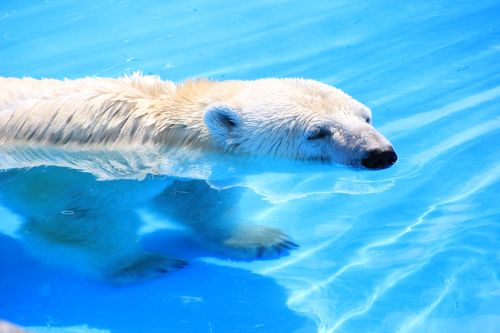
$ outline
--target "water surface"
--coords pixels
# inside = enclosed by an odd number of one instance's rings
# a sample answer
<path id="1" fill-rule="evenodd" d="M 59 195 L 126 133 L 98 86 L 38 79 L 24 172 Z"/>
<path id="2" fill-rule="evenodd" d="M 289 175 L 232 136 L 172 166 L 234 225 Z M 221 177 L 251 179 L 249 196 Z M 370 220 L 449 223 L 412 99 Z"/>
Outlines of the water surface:
<path id="1" fill-rule="evenodd" d="M 170 220 L 158 218 L 142 205 L 134 222 L 141 231 L 141 241 L 148 249 L 176 254 L 190 261 L 190 266 L 159 279 L 126 287 L 112 287 L 88 276 L 83 256 L 64 249 L 46 249 L 24 233 L 29 208 L 14 210 L 5 186 L 0 191 L 0 317 L 40 332 L 472 332 L 497 333 L 500 326 L 499 239 L 500 145 L 500 26 L 498 1 L 332 1 L 298 2 L 291 1 L 234 3 L 226 1 L 165 2 L 161 1 L 28 1 L 0 2 L 0 72 L 1 76 L 73 78 L 90 75 L 111 77 L 140 70 L 173 81 L 202 76 L 214 79 L 252 79 L 264 77 L 305 77 L 320 80 L 343 89 L 372 108 L 376 127 L 394 143 L 400 159 L 393 168 L 375 172 L 274 162 L 272 168 L 258 167 L 244 161 L 231 168 L 210 159 L 194 167 L 173 168 L 180 176 L 208 179 L 215 189 L 236 188 L 241 194 L 236 215 L 251 224 L 265 224 L 283 229 L 302 247 L 277 260 L 250 262 L 230 261 L 200 246 Z M 136 207 L 150 192 L 169 183 L 159 175 L 120 173 L 114 170 L 98 174 L 67 169 L 70 165 L 17 169 L 4 146 L 1 180 L 22 184 L 34 172 L 65 173 L 68 179 L 86 181 L 89 187 L 114 188 L 137 186 Z M 109 173 L 122 180 L 109 180 Z"/>

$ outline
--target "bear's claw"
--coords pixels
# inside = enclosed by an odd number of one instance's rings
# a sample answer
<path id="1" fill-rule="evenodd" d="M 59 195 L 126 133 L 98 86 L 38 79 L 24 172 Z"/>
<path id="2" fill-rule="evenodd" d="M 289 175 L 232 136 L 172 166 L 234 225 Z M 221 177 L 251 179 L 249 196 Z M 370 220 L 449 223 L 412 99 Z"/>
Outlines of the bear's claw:
<path id="1" fill-rule="evenodd" d="M 113 283 L 121 285 L 134 283 L 157 278 L 166 273 L 183 268 L 188 264 L 185 260 L 163 256 L 164 255 L 149 253 L 144 253 L 131 260 L 127 258 L 125 258 L 117 262 L 114 269 L 108 274 L 107 279 Z"/>
<path id="2" fill-rule="evenodd" d="M 188 265 L 188 262 L 184 260 L 178 259 L 177 258 L 177 263 L 173 265 L 175 267 L 180 269 L 183 268 Z"/>
<path id="3" fill-rule="evenodd" d="M 299 247 L 301 246 L 289 240 L 287 240 L 280 244 L 280 245 L 285 248 L 291 250 Z"/>
<path id="4" fill-rule="evenodd" d="M 256 258 L 260 259 L 267 258 L 275 258 L 299 247 L 299 245 L 291 241 L 288 236 L 278 229 L 261 226 L 244 227 L 224 241 L 225 249 L 232 256 L 241 259 L 249 259 Z"/>
<path id="5" fill-rule="evenodd" d="M 287 240 L 284 241 L 273 246 L 274 250 L 279 254 L 280 254 L 283 252 L 289 251 L 299 247 L 299 245 L 291 241 Z"/>

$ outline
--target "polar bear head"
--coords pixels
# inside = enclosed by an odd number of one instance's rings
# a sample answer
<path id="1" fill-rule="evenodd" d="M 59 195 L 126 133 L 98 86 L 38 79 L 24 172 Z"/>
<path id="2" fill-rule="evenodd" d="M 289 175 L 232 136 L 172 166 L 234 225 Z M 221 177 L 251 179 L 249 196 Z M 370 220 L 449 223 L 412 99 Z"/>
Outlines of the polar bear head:
<path id="1" fill-rule="evenodd" d="M 364 167 L 370 169 L 382 169 L 392 165 L 397 161 L 397 156 L 390 142 L 373 127 L 370 109 L 338 89 L 316 81 L 301 79 L 264 79 L 253 81 L 238 81 L 232 84 L 239 87 L 229 99 L 214 103 L 207 106 L 204 113 L 204 121 L 210 134 L 211 139 L 217 147 L 225 151 L 238 153 L 337 163 L 357 167 Z"/>

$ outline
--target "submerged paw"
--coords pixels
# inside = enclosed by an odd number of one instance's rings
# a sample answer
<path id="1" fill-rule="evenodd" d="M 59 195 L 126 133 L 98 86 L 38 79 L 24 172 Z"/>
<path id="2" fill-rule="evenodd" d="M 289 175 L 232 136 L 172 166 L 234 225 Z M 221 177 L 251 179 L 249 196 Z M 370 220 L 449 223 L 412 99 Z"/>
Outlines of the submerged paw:
<path id="1" fill-rule="evenodd" d="M 279 255 L 283 254 L 281 253 L 286 253 L 290 251 L 299 247 L 299 245 L 295 243 L 288 239 L 284 240 L 281 240 L 283 241 L 277 243 L 272 246 L 273 250 Z M 264 255 L 267 249 L 265 246 L 260 246 L 257 250 L 256 254 L 257 258 L 262 258 Z"/>
<path id="2" fill-rule="evenodd" d="M 158 278 L 166 273 L 180 269 L 184 267 L 188 264 L 185 260 L 169 257 L 157 254 L 151 254 L 147 253 L 134 258 L 127 258 L 120 260 L 113 271 L 107 276 L 108 280 L 115 284 L 129 284 Z"/>
<path id="3" fill-rule="evenodd" d="M 240 230 L 230 238 L 224 241 L 224 246 L 238 257 L 244 259 L 250 259 L 255 258 L 260 259 L 275 258 L 287 254 L 292 250 L 293 250 L 300 246 L 290 240 L 288 236 L 278 229 L 260 226 L 256 226 L 251 228 L 247 228 Z"/>

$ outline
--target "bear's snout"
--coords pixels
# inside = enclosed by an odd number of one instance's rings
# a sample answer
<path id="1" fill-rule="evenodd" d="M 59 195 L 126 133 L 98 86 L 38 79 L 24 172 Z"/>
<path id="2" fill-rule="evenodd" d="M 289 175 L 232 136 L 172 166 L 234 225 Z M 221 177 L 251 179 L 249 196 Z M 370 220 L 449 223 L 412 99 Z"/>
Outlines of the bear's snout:
<path id="1" fill-rule="evenodd" d="M 392 147 L 387 148 L 389 149 L 375 149 L 368 152 L 365 158 L 362 159 L 361 163 L 365 168 L 372 169 L 382 169 L 387 168 L 393 165 L 397 160 L 397 155 Z"/>

